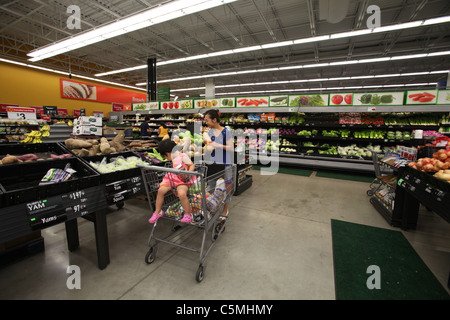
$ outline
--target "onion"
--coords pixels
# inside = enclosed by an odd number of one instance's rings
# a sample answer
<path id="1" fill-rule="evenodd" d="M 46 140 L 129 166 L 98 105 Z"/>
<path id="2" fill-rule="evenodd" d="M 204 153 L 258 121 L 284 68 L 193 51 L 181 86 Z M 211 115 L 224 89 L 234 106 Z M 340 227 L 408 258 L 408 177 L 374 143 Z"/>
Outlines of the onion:
<path id="1" fill-rule="evenodd" d="M 448 158 L 448 157 L 445 151 L 442 152 L 438 154 L 438 159 L 444 161 Z"/>

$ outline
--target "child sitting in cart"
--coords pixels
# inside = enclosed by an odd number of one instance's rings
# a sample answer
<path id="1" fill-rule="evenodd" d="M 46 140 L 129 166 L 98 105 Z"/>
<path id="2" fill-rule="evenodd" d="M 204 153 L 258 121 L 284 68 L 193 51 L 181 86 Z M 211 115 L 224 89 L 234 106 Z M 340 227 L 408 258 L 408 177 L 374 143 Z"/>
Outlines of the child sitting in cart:
<path id="1" fill-rule="evenodd" d="M 188 223 L 192 222 L 192 218 L 191 209 L 188 197 L 188 189 L 195 181 L 196 177 L 191 175 L 177 174 L 169 172 L 164 177 L 159 187 L 155 205 L 155 211 L 149 221 L 150 223 L 154 223 L 165 214 L 162 210 L 165 194 L 169 191 L 176 188 L 176 196 L 179 198 L 185 213 L 180 222 L 184 223 Z M 169 139 L 160 141 L 159 146 L 159 153 L 172 162 L 173 168 L 179 170 L 194 171 L 195 167 L 189 156 L 178 149 L 176 143 Z"/>

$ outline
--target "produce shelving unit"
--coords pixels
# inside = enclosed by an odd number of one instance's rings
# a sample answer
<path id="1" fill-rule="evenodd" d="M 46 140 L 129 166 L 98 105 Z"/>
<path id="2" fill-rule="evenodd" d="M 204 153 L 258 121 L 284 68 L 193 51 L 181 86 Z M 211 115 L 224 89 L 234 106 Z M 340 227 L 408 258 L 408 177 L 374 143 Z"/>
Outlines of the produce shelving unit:
<path id="1" fill-rule="evenodd" d="M 339 157 L 319 154 L 320 147 L 303 147 L 303 143 L 309 141 L 320 144 L 327 143 L 331 145 L 344 144 L 348 145 L 355 144 L 375 144 L 385 146 L 393 146 L 397 145 L 414 146 L 425 144 L 423 139 L 380 139 L 345 137 L 327 137 L 319 134 L 314 136 L 280 135 L 279 138 L 287 140 L 290 148 L 298 150 L 294 152 L 279 152 L 276 160 L 281 165 L 329 169 L 341 171 L 356 171 L 368 174 L 373 174 L 374 170 L 370 157 Z M 365 113 L 370 114 L 385 113 L 450 112 L 450 105 L 392 105 L 388 106 L 340 106 L 318 107 L 251 107 L 219 108 L 220 112 L 226 115 L 232 113 L 238 114 L 259 113 L 271 113 L 291 115 L 301 112 L 307 115 L 313 114 L 322 115 L 328 113 L 332 114 L 341 113 Z M 367 125 L 361 124 L 311 123 L 295 124 L 252 122 L 235 122 L 225 124 L 235 129 L 242 128 L 292 128 L 300 130 L 331 130 L 348 129 L 353 132 L 358 130 L 411 131 L 415 129 L 432 130 L 438 130 L 439 125 L 424 126 L 420 125 Z M 194 109 L 160 110 L 148 110 L 130 111 L 111 113 L 119 116 L 119 121 L 123 121 L 124 117 L 135 116 L 138 112 L 141 116 L 182 115 L 191 116 L 195 114 L 207 112 L 208 108 L 196 108 Z M 267 161 L 275 161 L 269 154 L 259 153 L 257 159 L 251 158 L 252 164 Z M 312 154 L 305 151 L 313 150 Z"/>
<path id="2" fill-rule="evenodd" d="M 73 127 L 69 126 L 66 124 L 52 124 L 54 125 L 50 125 L 50 134 L 48 137 L 44 137 L 43 136 L 42 141 L 47 142 L 62 142 L 69 138 L 72 133 L 73 129 Z"/>

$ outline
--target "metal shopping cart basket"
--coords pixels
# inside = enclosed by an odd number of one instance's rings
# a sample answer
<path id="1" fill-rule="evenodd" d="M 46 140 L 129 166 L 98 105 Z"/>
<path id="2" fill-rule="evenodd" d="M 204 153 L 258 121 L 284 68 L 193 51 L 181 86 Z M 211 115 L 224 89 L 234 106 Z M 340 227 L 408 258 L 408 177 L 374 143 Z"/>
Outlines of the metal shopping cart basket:
<path id="1" fill-rule="evenodd" d="M 196 273 L 196 281 L 201 282 L 204 277 L 206 266 L 206 259 L 219 236 L 224 232 L 228 217 L 221 214 L 225 203 L 230 200 L 235 190 L 236 172 L 236 165 L 227 166 L 224 170 L 208 176 L 206 164 L 197 164 L 193 172 L 158 166 L 140 165 L 147 196 L 151 211 L 153 213 L 160 183 L 167 174 L 173 190 L 165 193 L 162 209 L 165 213 L 153 226 L 148 242 L 150 248 L 145 257 L 146 263 L 150 264 L 155 260 L 158 247 L 160 242 L 199 253 L 199 266 Z M 183 175 L 188 176 L 188 197 L 193 218 L 190 224 L 179 223 L 184 214 L 182 205 L 176 194 L 176 189 L 173 182 L 175 175 Z M 202 236 L 201 246 L 197 247 L 188 246 L 183 243 L 183 233 L 191 232 L 195 228 L 200 229 Z M 156 237 L 155 231 L 162 220 L 169 220 L 172 224 L 170 233 L 162 237 Z M 210 231 L 212 237 L 207 237 Z"/>
<path id="2" fill-rule="evenodd" d="M 393 175 L 394 171 L 393 169 L 388 166 L 381 164 L 383 163 L 379 160 L 385 156 L 384 150 L 383 152 L 377 152 L 373 150 L 369 149 L 372 153 L 372 159 L 374 167 L 375 174 L 375 178 L 374 179 L 371 183 L 369 187 L 369 190 L 366 192 L 368 196 L 371 196 L 375 194 L 381 187 L 383 178 L 386 177 Z"/>

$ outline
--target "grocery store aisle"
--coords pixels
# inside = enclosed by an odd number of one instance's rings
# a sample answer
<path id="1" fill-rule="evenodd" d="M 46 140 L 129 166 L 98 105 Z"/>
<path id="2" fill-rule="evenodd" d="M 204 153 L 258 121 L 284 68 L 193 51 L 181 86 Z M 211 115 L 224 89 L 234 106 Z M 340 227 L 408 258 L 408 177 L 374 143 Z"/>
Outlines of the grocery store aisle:
<path id="1" fill-rule="evenodd" d="M 209 256 L 205 279 L 199 284 L 195 279 L 198 263 L 198 254 L 160 244 L 155 262 L 149 266 L 143 261 L 148 248 L 146 243 L 152 227 L 147 222 L 150 214 L 147 202 L 136 199 L 128 201 L 123 209 L 117 210 L 112 207 L 108 219 L 108 227 L 111 263 L 105 270 L 98 270 L 93 225 L 89 222 L 79 218 L 80 249 L 72 253 L 67 250 L 64 224 L 41 231 L 45 241 L 45 251 L 0 269 L 0 299 L 242 299 L 335 299 L 330 218 L 390 229 L 400 230 L 390 227 L 369 202 L 366 193 L 369 183 L 317 177 L 314 173 L 308 177 L 280 173 L 272 176 L 262 176 L 258 170 L 252 170 L 253 186 L 241 195 L 234 197 L 230 207 L 230 219 L 225 232 L 218 240 Z M 404 232 L 407 238 L 442 284 L 446 284 L 450 263 L 450 225 L 434 214 L 425 211 L 421 213 L 417 230 Z M 66 272 L 68 265 L 78 265 L 81 271 L 81 290 L 69 290 L 65 284 L 69 276 Z M 186 242 L 199 243 L 200 235 L 194 227 L 193 233 L 186 238 Z M 169 224 L 161 224 L 161 231 L 168 228 Z"/>

